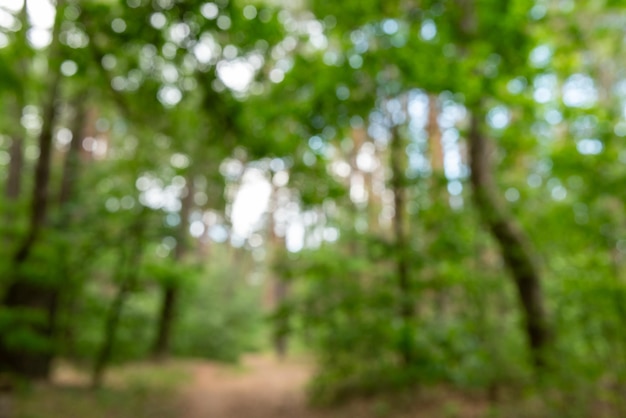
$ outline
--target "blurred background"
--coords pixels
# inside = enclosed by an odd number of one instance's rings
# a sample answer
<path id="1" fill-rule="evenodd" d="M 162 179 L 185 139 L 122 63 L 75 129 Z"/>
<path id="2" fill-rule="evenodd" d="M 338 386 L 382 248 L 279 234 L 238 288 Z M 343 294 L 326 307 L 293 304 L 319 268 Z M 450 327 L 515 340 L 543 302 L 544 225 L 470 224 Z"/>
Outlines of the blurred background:
<path id="1" fill-rule="evenodd" d="M 0 417 L 453 417 L 626 417 L 626 159 L 625 7 L 616 0 L 214 0 L 0 0 L 0 315 Z"/>

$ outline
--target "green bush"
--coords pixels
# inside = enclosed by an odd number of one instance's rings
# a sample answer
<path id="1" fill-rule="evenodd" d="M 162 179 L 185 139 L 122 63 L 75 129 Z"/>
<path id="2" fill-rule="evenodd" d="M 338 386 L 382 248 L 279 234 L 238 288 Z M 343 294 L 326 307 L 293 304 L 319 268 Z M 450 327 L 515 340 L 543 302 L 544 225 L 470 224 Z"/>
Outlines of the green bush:
<path id="1" fill-rule="evenodd" d="M 216 268 L 198 276 L 193 283 L 185 287 L 179 304 L 185 308 L 180 311 L 174 334 L 173 347 L 175 355 L 230 361 L 236 361 L 242 353 L 259 348 L 263 322 L 263 317 L 260 306 L 260 288 L 252 286 L 245 282 L 241 273 L 234 268 Z"/>

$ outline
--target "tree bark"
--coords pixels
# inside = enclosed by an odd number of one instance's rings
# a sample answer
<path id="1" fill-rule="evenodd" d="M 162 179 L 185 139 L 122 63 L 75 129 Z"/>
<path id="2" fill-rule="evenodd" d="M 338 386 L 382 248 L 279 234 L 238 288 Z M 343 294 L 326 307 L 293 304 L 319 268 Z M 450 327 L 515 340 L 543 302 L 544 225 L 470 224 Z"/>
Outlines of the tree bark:
<path id="1" fill-rule="evenodd" d="M 144 229 L 144 220 L 140 216 L 130 234 L 134 238 L 134 242 L 122 254 L 115 277 L 119 283 L 118 289 L 114 299 L 110 306 L 105 320 L 102 344 L 99 349 L 95 359 L 92 377 L 92 388 L 96 389 L 101 387 L 106 368 L 110 362 L 114 351 L 117 335 L 118 328 L 122 315 L 124 306 L 129 296 L 135 285 L 140 265 L 143 252 L 144 241 L 143 237 Z"/>
<path id="2" fill-rule="evenodd" d="M 276 326 L 277 330 L 275 333 L 273 341 L 274 351 L 279 359 L 283 359 L 287 356 L 288 348 L 288 319 L 283 312 L 279 312 L 280 318 L 278 318 L 279 323 Z M 277 309 L 281 310 L 282 305 L 287 297 L 288 293 L 288 285 L 282 278 L 274 278 L 273 294 Z"/>
<path id="3" fill-rule="evenodd" d="M 15 200 L 19 197 L 21 189 L 21 177 L 23 169 L 23 139 L 19 136 L 13 136 L 11 139 L 11 144 L 9 150 L 10 159 L 9 170 L 7 179 L 6 196 L 9 200 Z"/>
<path id="4" fill-rule="evenodd" d="M 42 114 L 43 123 L 38 141 L 40 153 L 36 164 L 28 232 L 24 240 L 19 247 L 13 258 L 14 275 L 4 295 L 3 306 L 13 311 L 26 310 L 42 313 L 48 313 L 46 320 L 31 324 L 17 324 L 14 326 L 25 327 L 43 341 L 52 342 L 53 331 L 58 302 L 55 290 L 55 284 L 47 284 L 37 283 L 20 273 L 21 266 L 27 259 L 36 241 L 47 221 L 49 197 L 49 185 L 53 132 L 57 117 L 56 106 L 60 81 L 60 71 L 52 70 Z M 12 347 L 4 340 L 0 340 L 0 369 L 32 378 L 45 378 L 49 375 L 53 349 L 29 350 L 25 347 Z M 61 0 L 57 4 L 57 11 L 53 31 L 53 42 L 50 47 L 49 61 L 53 67 L 59 62 L 59 36 L 63 10 Z"/>
<path id="5" fill-rule="evenodd" d="M 499 245 L 502 256 L 513 277 L 524 316 L 525 330 L 534 364 L 539 369 L 545 365 L 545 353 L 551 338 L 541 287 L 541 275 L 536 253 L 531 243 L 521 227 L 516 222 L 514 218 L 507 210 L 502 200 L 493 176 L 493 169 L 491 144 L 481 130 L 482 114 L 478 112 L 471 115 L 469 138 L 469 153 L 474 202 L 483 220 L 490 232 Z"/>
<path id="6" fill-rule="evenodd" d="M 11 144 L 9 151 L 10 159 L 7 181 L 6 195 L 9 200 L 16 200 L 19 196 L 21 192 L 22 176 L 24 161 L 23 154 L 24 130 L 20 123 L 24 106 L 24 89 L 15 93 L 15 102 L 13 111 L 17 127 L 12 135 Z M 20 47 L 25 49 L 28 48 L 27 39 L 26 35 L 28 30 L 27 6 L 25 2 L 19 14 L 19 19 L 21 27 L 17 34 L 17 41 Z M 26 80 L 29 72 L 26 58 L 21 58 L 18 63 L 18 68 L 22 80 Z M 27 82 L 21 81 L 24 85 Z"/>
<path id="7" fill-rule="evenodd" d="M 444 153 L 442 141 L 442 134 L 438 119 L 440 113 L 438 96 L 435 94 L 428 94 L 428 122 L 427 126 L 429 159 L 431 168 L 431 177 L 429 186 L 430 190 L 431 205 L 436 211 L 440 208 L 449 208 L 449 196 L 446 189 L 447 181 L 444 164 Z M 434 299 L 434 311 L 439 320 L 444 320 L 446 313 L 447 303 L 447 293 L 448 289 L 438 286 L 435 290 Z M 436 224 L 432 225 L 434 234 L 431 243 L 439 239 L 437 232 L 441 225 L 440 221 Z M 436 280 L 443 282 L 443 278 L 437 277 Z M 446 223 L 446 218 L 441 221 Z"/>
<path id="8" fill-rule="evenodd" d="M 408 237 L 406 229 L 406 191 L 405 184 L 406 178 L 404 172 L 406 164 L 406 155 L 398 129 L 395 125 L 391 130 L 390 152 L 392 176 L 391 185 L 394 196 L 394 206 L 395 212 L 393 220 L 393 227 L 395 239 L 395 266 L 400 300 L 399 313 L 403 323 L 400 344 L 400 352 L 403 363 L 408 365 L 414 362 L 413 319 L 415 314 L 408 254 Z"/>
<path id="9" fill-rule="evenodd" d="M 103 341 L 96 357 L 92 378 L 92 388 L 97 389 L 101 387 L 103 382 L 104 372 L 111 359 L 114 349 L 118 326 L 122 315 L 124 305 L 130 293 L 129 277 L 127 277 L 119 287 L 115 297 L 109 309 L 105 323 Z"/>
<path id="10" fill-rule="evenodd" d="M 170 350 L 172 332 L 176 316 L 176 307 L 179 296 L 179 285 L 175 279 L 164 284 L 161 307 L 155 341 L 153 345 L 152 354 L 155 359 L 162 359 L 168 357 Z M 189 175 L 187 179 L 186 194 L 181 201 L 180 220 L 178 228 L 177 244 L 174 250 L 174 261 L 179 264 L 183 259 L 188 249 L 188 242 L 189 218 L 193 202 L 194 189 L 193 186 L 193 176 Z"/>
<path id="11" fill-rule="evenodd" d="M 428 136 L 429 154 L 431 167 L 433 175 L 438 177 L 444 175 L 444 157 L 441 132 L 438 120 L 439 113 L 438 104 L 438 97 L 434 94 L 429 94 L 428 97 L 429 101 L 428 120 L 427 130 Z"/>
<path id="12" fill-rule="evenodd" d="M 276 321 L 274 324 L 273 347 L 276 355 L 280 360 L 286 357 L 288 350 L 289 319 L 287 313 L 284 309 L 284 303 L 289 293 L 289 284 L 275 273 L 268 279 L 271 287 L 272 306 L 276 315 Z M 268 245 L 271 263 L 276 263 L 278 256 L 282 255 L 281 249 L 285 246 L 284 241 L 276 234 L 274 214 L 278 208 L 278 187 L 272 184 L 272 190 L 270 204 L 268 214 L 268 236 L 269 240 Z"/>
<path id="13" fill-rule="evenodd" d="M 73 109 L 72 138 L 65 155 L 58 201 L 58 214 L 55 226 L 58 231 L 62 232 L 72 225 L 73 209 L 76 205 L 76 186 L 81 166 L 81 158 L 82 142 L 88 121 L 86 117 L 87 109 L 85 102 L 88 94 L 84 93 L 73 99 Z M 58 336 L 63 342 L 65 352 L 71 357 L 75 352 L 74 346 L 75 340 L 72 320 L 75 316 L 78 298 L 78 288 L 64 288 L 56 290 L 64 312 L 59 315 L 66 319 L 63 324 L 58 325 Z M 64 277 L 69 278 L 75 273 L 70 265 L 69 255 L 74 250 L 72 243 L 63 241 L 63 247 L 59 250 L 63 253 L 62 267 Z M 55 315 L 51 311 L 49 315 Z"/>
<path id="14" fill-rule="evenodd" d="M 28 234 L 15 256 L 15 262 L 19 264 L 26 260 L 41 230 L 44 226 L 47 220 L 49 197 L 49 186 L 53 133 L 53 129 L 57 119 L 56 108 L 56 103 L 60 81 L 60 75 L 55 73 L 52 78 L 47 98 L 47 102 L 44 106 L 43 111 L 43 122 L 38 141 L 39 149 L 39 155 L 35 169 L 35 175 Z"/>

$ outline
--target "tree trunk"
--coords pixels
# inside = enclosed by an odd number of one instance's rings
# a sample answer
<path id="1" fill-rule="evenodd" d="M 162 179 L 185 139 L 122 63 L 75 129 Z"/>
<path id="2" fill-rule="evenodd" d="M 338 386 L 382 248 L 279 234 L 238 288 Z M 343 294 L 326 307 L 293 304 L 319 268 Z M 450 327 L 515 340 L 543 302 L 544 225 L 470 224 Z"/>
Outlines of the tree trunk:
<path id="1" fill-rule="evenodd" d="M 157 332 L 152 351 L 154 359 L 162 359 L 167 357 L 170 351 L 172 331 L 176 316 L 176 307 L 179 296 L 179 286 L 177 280 L 167 281 L 163 288 L 163 294 L 160 314 L 157 327 Z M 194 189 L 193 186 L 193 176 L 189 175 L 187 179 L 186 194 L 181 201 L 180 220 L 178 228 L 177 244 L 174 250 L 174 261 L 179 264 L 183 259 L 188 248 L 188 242 L 189 218 L 193 202 Z"/>
<path id="2" fill-rule="evenodd" d="M 42 130 L 38 140 L 39 148 L 39 157 L 35 169 L 35 176 L 30 217 L 28 234 L 15 256 L 15 261 L 19 264 L 26 260 L 38 235 L 45 224 L 47 219 L 49 196 L 49 185 L 51 158 L 53 131 L 54 124 L 56 120 L 56 109 L 55 102 L 57 95 L 59 80 L 59 76 L 55 74 L 48 98 L 48 102 L 44 108 Z"/>
<path id="3" fill-rule="evenodd" d="M 438 120 L 440 112 L 437 94 L 428 94 L 428 122 L 427 126 L 429 158 L 431 169 L 430 189 L 431 207 L 437 211 L 441 208 L 449 209 L 449 196 L 446 189 L 447 181 L 444 164 L 444 153 L 442 141 L 442 134 Z M 435 290 L 433 310 L 439 321 L 443 321 L 446 314 L 448 289 L 442 286 L 437 286 Z M 433 240 L 436 241 L 439 239 L 437 232 L 441 224 L 441 220 L 431 226 L 433 229 L 434 234 Z M 441 283 L 445 282 L 444 277 L 436 277 L 436 280 Z M 442 222 L 446 222 L 445 218 Z"/>
<path id="4" fill-rule="evenodd" d="M 289 319 L 283 305 L 289 293 L 289 284 L 275 273 L 273 273 L 269 279 L 269 283 L 271 287 L 271 301 L 276 317 L 276 321 L 274 324 L 273 346 L 276 356 L 281 359 L 286 357 L 288 350 Z M 278 187 L 272 184 L 272 190 L 268 214 L 268 245 L 271 263 L 277 262 L 277 257 L 283 254 L 281 250 L 285 248 L 284 241 L 276 234 L 274 214 L 278 208 Z"/>
<path id="5" fill-rule="evenodd" d="M 16 277 L 9 285 L 4 297 L 3 305 L 10 309 L 32 309 L 36 311 L 42 310 L 51 314 L 49 319 L 45 325 L 34 326 L 33 331 L 46 339 L 51 338 L 54 325 L 53 319 L 56 315 L 57 301 L 54 284 L 44 285 L 40 283 L 36 283 L 19 273 L 20 267 L 26 260 L 47 220 L 47 216 L 52 135 L 52 130 L 55 118 L 54 98 L 56 94 L 58 79 L 55 79 L 49 102 L 44 113 L 44 122 L 39 140 L 40 154 L 36 167 L 31 214 L 27 236 L 16 253 L 13 260 Z M 29 353 L 22 349 L 15 351 L 1 344 L 0 349 L 0 363 L 11 364 L 14 372 L 32 377 L 46 377 L 49 372 L 49 364 L 52 357 L 50 353 Z"/>
<path id="6" fill-rule="evenodd" d="M 503 258 L 513 277 L 523 311 L 525 324 L 525 329 L 534 364 L 538 369 L 545 365 L 545 352 L 550 340 L 551 334 L 548 324 L 541 287 L 540 270 L 535 250 L 522 229 L 515 221 L 514 217 L 508 212 L 502 200 L 493 176 L 493 166 L 491 158 L 492 153 L 491 144 L 481 131 L 482 113 L 473 113 L 471 117 L 469 136 L 469 152 L 471 172 L 471 182 L 473 187 L 475 204 L 484 222 L 494 238 L 498 242 Z"/>
<path id="7" fill-rule="evenodd" d="M 11 144 L 9 151 L 10 158 L 9 169 L 7 180 L 6 195 L 9 200 L 16 200 L 19 196 L 21 192 L 22 176 L 24 162 L 23 153 L 23 145 L 25 132 L 20 123 L 24 106 L 24 98 L 25 92 L 22 90 L 15 93 L 15 102 L 13 111 L 17 127 L 12 135 Z M 26 35 L 28 31 L 29 24 L 27 14 L 27 7 L 25 2 L 19 15 L 19 20 L 21 26 L 17 34 L 17 41 L 20 47 L 25 49 L 29 48 Z M 22 82 L 25 86 L 29 71 L 27 58 L 22 58 L 18 63 L 18 70 L 20 74 Z"/>
<path id="8" fill-rule="evenodd" d="M 74 99 L 73 111 L 72 138 L 65 156 L 60 188 L 58 199 L 59 211 L 55 229 L 62 232 L 71 227 L 73 215 L 72 207 L 76 205 L 76 183 L 79 177 L 82 143 L 87 122 L 86 117 L 86 106 L 87 94 L 82 94 Z M 78 288 L 69 288 L 57 289 L 64 312 L 60 313 L 65 319 L 64 323 L 59 325 L 58 333 L 59 339 L 63 341 L 65 353 L 71 357 L 75 352 L 74 345 L 75 341 L 73 327 L 73 319 L 76 315 L 78 296 Z M 62 265 L 64 277 L 69 278 L 75 274 L 70 264 L 69 254 L 75 251 L 71 242 L 63 241 L 63 246 L 60 250 L 63 255 Z"/>
<path id="9" fill-rule="evenodd" d="M 280 322 L 275 326 L 276 330 L 273 341 L 274 350 L 278 358 L 282 359 L 286 357 L 288 350 L 288 335 L 289 321 L 285 314 L 281 308 L 288 294 L 288 284 L 282 279 L 278 277 L 274 279 L 273 294 L 276 306 L 279 311 L 279 317 L 277 320 Z"/>
<path id="10" fill-rule="evenodd" d="M 11 139 L 11 144 L 9 150 L 10 159 L 9 170 L 7 178 L 6 197 L 10 200 L 15 200 L 19 197 L 21 189 L 21 177 L 23 169 L 23 139 L 19 136 L 13 136 Z"/>
<path id="11" fill-rule="evenodd" d="M 112 357 L 116 341 L 118 326 L 122 316 L 124 306 L 135 284 L 142 257 L 144 242 L 143 238 L 144 226 L 142 215 L 138 215 L 141 217 L 136 221 L 131 235 L 135 241 L 122 254 L 115 277 L 119 282 L 117 293 L 109 308 L 105 322 L 102 343 L 98 351 L 95 359 L 92 377 L 92 388 L 96 389 L 101 387 L 103 380 L 104 372 Z"/>
<path id="12" fill-rule="evenodd" d="M 129 276 L 123 279 L 124 281 L 119 287 L 116 295 L 109 309 L 105 323 L 103 341 L 100 347 L 95 361 L 92 378 L 92 388 L 97 389 L 101 387 L 103 382 L 104 372 L 111 359 L 114 349 L 118 326 L 121 318 L 124 305 L 130 292 L 130 286 L 128 282 L 132 276 Z M 131 275 L 134 273 L 128 273 Z"/>
<path id="13" fill-rule="evenodd" d="M 427 130 L 428 136 L 429 153 L 431 169 L 434 176 L 439 177 L 444 176 L 444 157 L 441 132 L 438 120 L 439 113 L 438 104 L 438 96 L 430 93 L 428 96 L 429 101 L 428 120 Z"/>
<path id="14" fill-rule="evenodd" d="M 285 302 L 289 293 L 289 284 L 272 269 L 270 269 L 270 275 L 267 280 L 269 287 L 269 305 L 274 313 L 272 343 L 276 356 L 281 359 L 286 358 L 289 347 L 289 311 L 285 309 Z M 283 238 L 279 237 L 276 233 L 276 224 L 274 216 L 278 207 L 278 195 L 279 187 L 273 184 L 267 213 L 268 219 L 267 223 L 268 249 L 270 263 L 275 264 L 280 257 L 284 256 L 285 242 Z"/>
<path id="15" fill-rule="evenodd" d="M 171 333 L 175 315 L 175 307 L 178 297 L 178 288 L 172 284 L 168 284 L 164 286 L 163 291 L 161 307 L 158 324 L 157 335 L 153 349 L 153 357 L 158 360 L 166 358 L 169 354 L 170 349 Z"/>
<path id="16" fill-rule="evenodd" d="M 395 264 L 400 301 L 399 312 L 403 323 L 400 344 L 400 353 L 404 364 L 408 365 L 414 362 L 413 319 L 415 315 L 408 255 L 408 237 L 406 229 L 406 196 L 405 179 L 406 155 L 398 128 L 397 125 L 391 129 L 390 151 L 392 176 L 391 185 L 394 196 L 394 206 L 395 212 L 393 220 L 393 226 L 395 241 Z"/>
<path id="17" fill-rule="evenodd" d="M 13 258 L 14 276 L 4 295 L 3 306 L 12 311 L 27 310 L 40 313 L 49 313 L 46 320 L 31 324 L 15 324 L 15 326 L 25 327 L 39 339 L 50 343 L 52 339 L 58 303 L 55 290 L 55 284 L 47 284 L 37 283 L 20 273 L 21 266 L 26 260 L 47 220 L 49 196 L 49 185 L 53 132 L 56 119 L 56 103 L 60 80 L 60 71 L 52 71 L 49 86 L 42 113 L 43 121 L 38 141 L 39 145 L 39 155 L 36 165 L 30 216 L 27 234 Z M 50 346 L 46 349 L 30 350 L 26 347 L 10 347 L 4 339 L 0 343 L 0 368 L 26 377 L 37 378 L 46 378 L 49 374 L 53 354 Z M 56 66 L 59 56 L 59 43 L 58 38 L 62 16 L 61 0 L 59 0 L 53 33 L 49 62 Z"/>

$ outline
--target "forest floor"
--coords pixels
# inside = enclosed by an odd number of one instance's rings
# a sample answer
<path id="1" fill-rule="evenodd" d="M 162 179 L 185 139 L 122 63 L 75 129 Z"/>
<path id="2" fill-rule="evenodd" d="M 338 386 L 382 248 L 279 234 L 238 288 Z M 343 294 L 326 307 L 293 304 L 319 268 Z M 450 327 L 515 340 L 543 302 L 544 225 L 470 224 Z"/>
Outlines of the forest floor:
<path id="1" fill-rule="evenodd" d="M 312 366 L 306 361 L 292 359 L 281 361 L 267 355 L 245 357 L 240 368 L 235 369 L 209 363 L 198 363 L 193 368 L 193 382 L 182 391 L 184 418 L 371 418 L 387 417 L 392 418 L 424 417 L 429 418 L 441 418 L 461 417 L 465 418 L 484 417 L 488 408 L 483 400 L 469 397 L 453 396 L 449 393 L 445 393 L 445 398 L 439 397 L 434 392 L 414 399 L 365 399 L 355 400 L 339 407 L 325 408 L 313 408 L 306 401 L 306 385 L 312 375 Z"/>
<path id="2" fill-rule="evenodd" d="M 306 385 L 313 373 L 312 364 L 304 359 L 277 360 L 271 354 L 245 356 L 240 365 L 232 366 L 199 360 L 167 362 L 163 364 L 145 363 L 114 368 L 107 377 L 105 388 L 95 391 L 89 390 L 87 375 L 65 365 L 59 366 L 53 384 L 37 385 L 19 394 L 15 400 L 15 418 L 250 418 L 472 418 L 496 416 L 483 395 L 462 393 L 440 388 L 424 389 L 416 392 L 353 400 L 341 406 L 324 408 L 309 406 L 306 397 Z"/>
<path id="3" fill-rule="evenodd" d="M 304 388 L 311 374 L 309 365 L 301 361 L 278 361 L 271 357 L 258 355 L 245 357 L 242 363 L 238 368 L 226 367 L 206 362 L 195 364 L 193 368 L 193 382 L 182 390 L 185 418 L 232 418 L 246 417 L 250 418 L 293 417 L 312 417 L 306 405 Z"/>

